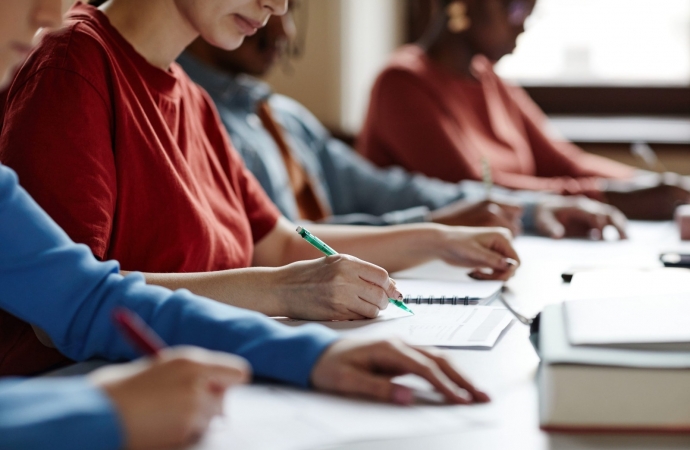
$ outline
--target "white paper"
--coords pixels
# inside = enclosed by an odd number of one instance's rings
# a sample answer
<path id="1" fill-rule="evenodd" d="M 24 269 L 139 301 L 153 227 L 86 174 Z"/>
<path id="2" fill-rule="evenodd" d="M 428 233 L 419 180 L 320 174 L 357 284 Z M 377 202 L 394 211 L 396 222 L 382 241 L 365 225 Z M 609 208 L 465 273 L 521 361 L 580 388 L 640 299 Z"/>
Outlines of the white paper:
<path id="1" fill-rule="evenodd" d="M 380 313 L 378 318 L 371 320 L 324 322 L 320 323 L 349 337 L 368 338 L 383 338 L 398 337 L 413 345 L 465 348 L 469 347 L 492 348 L 501 333 L 512 320 L 512 315 L 504 308 L 486 306 L 424 305 L 409 305 L 416 315 L 411 315 L 392 305 Z M 288 325 L 301 325 L 307 323 L 303 321 L 285 320 Z"/>
<path id="2" fill-rule="evenodd" d="M 428 435 L 492 425 L 494 421 L 491 405 L 454 406 L 450 405 L 417 405 L 402 407 L 370 401 L 351 399 L 279 386 L 251 385 L 231 389 L 226 397 L 225 416 L 215 420 L 207 434 L 194 450 L 238 449 L 247 450 L 307 450 L 332 445 L 371 440 L 398 438 L 408 436 Z"/>
<path id="3" fill-rule="evenodd" d="M 419 297 L 439 299 L 444 297 L 450 301 L 453 297 L 460 298 L 468 297 L 472 299 L 492 300 L 501 290 L 504 282 L 499 281 L 452 281 L 407 279 L 396 279 L 398 290 L 407 298 L 414 299 Z"/>
<path id="4" fill-rule="evenodd" d="M 690 293 L 670 295 L 567 301 L 564 309 L 567 330 L 571 344 L 580 345 L 690 343 Z"/>
<path id="5" fill-rule="evenodd" d="M 567 297 L 571 300 L 642 297 L 646 296 L 655 297 L 660 297 L 665 295 L 690 294 L 690 269 L 661 268 L 649 270 L 615 269 L 576 273 L 572 280 Z"/>

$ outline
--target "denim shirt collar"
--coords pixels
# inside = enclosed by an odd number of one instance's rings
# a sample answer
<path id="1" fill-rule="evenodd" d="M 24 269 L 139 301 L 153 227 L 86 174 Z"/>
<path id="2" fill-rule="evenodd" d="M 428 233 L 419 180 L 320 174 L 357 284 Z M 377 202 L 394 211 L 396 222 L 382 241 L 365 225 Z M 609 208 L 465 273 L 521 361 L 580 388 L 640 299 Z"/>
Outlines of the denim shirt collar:
<path id="1" fill-rule="evenodd" d="M 193 80 L 204 87 L 212 97 L 218 99 L 224 104 L 232 104 L 236 107 L 241 107 L 252 112 L 256 111 L 258 103 L 268 99 L 273 93 L 269 85 L 251 76 L 243 74 L 234 76 L 211 67 L 186 52 L 179 57 L 177 61 Z"/>

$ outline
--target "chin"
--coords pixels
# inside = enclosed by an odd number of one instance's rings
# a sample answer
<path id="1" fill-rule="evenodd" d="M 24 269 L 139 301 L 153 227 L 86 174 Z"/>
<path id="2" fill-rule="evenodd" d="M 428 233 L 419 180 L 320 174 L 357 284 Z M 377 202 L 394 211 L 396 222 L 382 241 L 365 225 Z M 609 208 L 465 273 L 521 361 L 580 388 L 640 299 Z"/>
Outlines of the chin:
<path id="1" fill-rule="evenodd" d="M 237 32 L 230 33 L 226 33 L 222 36 L 206 36 L 202 35 L 202 37 L 205 41 L 214 46 L 226 51 L 230 51 L 237 50 L 244 42 L 246 36 Z"/>

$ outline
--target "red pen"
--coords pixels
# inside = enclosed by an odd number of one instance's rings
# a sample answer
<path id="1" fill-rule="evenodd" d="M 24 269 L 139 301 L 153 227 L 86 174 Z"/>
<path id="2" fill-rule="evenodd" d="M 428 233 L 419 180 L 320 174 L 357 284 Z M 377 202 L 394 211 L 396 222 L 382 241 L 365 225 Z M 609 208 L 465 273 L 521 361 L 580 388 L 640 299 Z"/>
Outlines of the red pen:
<path id="1" fill-rule="evenodd" d="M 145 355 L 156 355 L 167 346 L 160 336 L 159 336 L 145 323 L 143 319 L 133 312 L 126 308 L 120 307 L 113 312 L 113 320 L 120 330 L 134 347 Z"/>

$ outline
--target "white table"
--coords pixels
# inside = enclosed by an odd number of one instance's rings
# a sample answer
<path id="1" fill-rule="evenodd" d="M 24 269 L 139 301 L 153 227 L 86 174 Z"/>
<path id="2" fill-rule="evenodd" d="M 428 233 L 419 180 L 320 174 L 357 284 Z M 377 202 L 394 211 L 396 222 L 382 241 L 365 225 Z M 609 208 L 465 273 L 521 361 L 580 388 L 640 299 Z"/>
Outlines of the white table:
<path id="1" fill-rule="evenodd" d="M 467 409 L 466 418 L 471 418 L 476 412 L 476 423 L 483 422 L 479 427 L 467 426 L 467 420 L 457 429 L 435 434 L 423 433 L 398 439 L 353 442 L 327 447 L 310 446 L 300 450 L 326 449 L 333 450 L 445 450 L 456 449 L 471 450 L 620 449 L 652 450 L 690 448 L 690 436 L 588 436 L 548 435 L 539 430 L 535 378 L 539 360 L 528 339 L 529 329 L 516 321 L 506 331 L 492 350 L 455 350 L 447 352 L 467 376 L 491 395 L 493 400 L 488 411 L 492 420 L 486 423 L 487 409 Z M 561 281 L 560 273 L 573 266 L 601 265 L 622 266 L 661 266 L 657 257 L 661 251 L 690 251 L 690 244 L 678 241 L 678 233 L 673 223 L 631 223 L 630 228 L 630 240 L 619 242 L 596 242 L 572 240 L 556 241 L 532 237 L 521 237 L 516 240 L 516 246 L 522 260 L 522 265 L 518 273 L 508 284 L 509 292 L 504 296 L 518 311 L 530 317 L 535 315 L 548 304 L 561 301 L 569 286 Z M 274 413 L 271 420 L 257 420 L 256 429 L 275 434 L 280 441 L 282 432 L 288 438 L 296 430 L 285 430 L 278 425 L 274 414 L 280 407 L 280 399 L 269 396 L 265 399 L 268 414 Z M 221 448 L 243 449 L 242 445 L 227 446 L 222 439 L 211 444 L 223 431 L 211 431 L 210 439 L 195 448 L 201 450 Z M 441 277 L 452 275 L 455 269 L 437 267 L 432 274 Z M 419 276 L 430 274 L 430 270 L 422 268 Z M 363 402 L 360 408 L 373 408 L 371 404 Z M 234 410 L 235 418 L 243 411 Z"/>
<path id="2" fill-rule="evenodd" d="M 334 450 L 405 450 L 496 449 L 525 450 L 554 449 L 690 449 L 690 436 L 587 436 L 547 435 L 538 429 L 537 392 L 534 380 L 539 361 L 528 339 L 529 330 L 515 321 L 491 351 L 457 350 L 448 352 L 470 379 L 492 394 L 497 420 L 493 426 L 439 435 L 371 442 L 351 443 L 341 446 L 327 447 Z M 632 223 L 630 227 L 630 241 L 619 242 L 555 241 L 530 237 L 517 238 L 516 246 L 523 262 L 517 276 L 507 284 L 511 292 L 505 296 L 517 310 L 532 317 L 548 304 L 561 301 L 568 286 L 561 281 L 560 274 L 569 267 L 595 264 L 661 266 L 657 258 L 661 251 L 674 250 L 690 251 L 690 245 L 679 241 L 674 223 Z"/>

